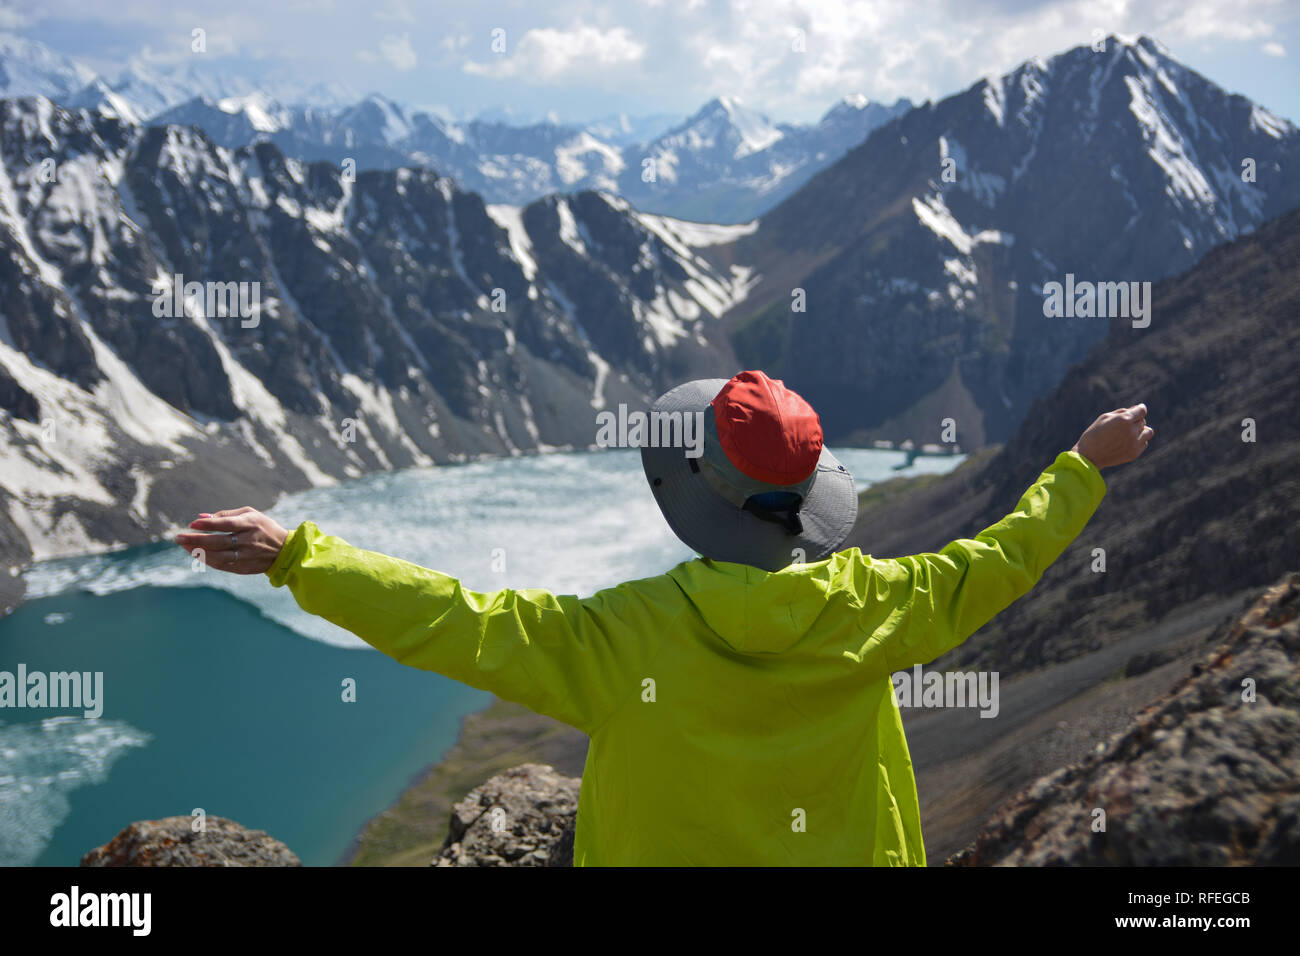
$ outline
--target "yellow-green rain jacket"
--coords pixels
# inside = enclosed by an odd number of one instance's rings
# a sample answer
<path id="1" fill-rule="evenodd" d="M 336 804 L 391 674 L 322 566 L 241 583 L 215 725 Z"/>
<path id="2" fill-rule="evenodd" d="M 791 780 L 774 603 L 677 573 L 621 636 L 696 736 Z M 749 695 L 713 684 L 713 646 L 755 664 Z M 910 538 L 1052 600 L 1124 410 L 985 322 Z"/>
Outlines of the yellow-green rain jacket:
<path id="1" fill-rule="evenodd" d="M 581 598 L 526 588 L 474 593 L 446 574 L 352 546 L 306 522 L 293 531 L 268 574 L 275 587 L 287 584 L 302 608 L 340 625 L 401 663 L 449 676 L 567 723 L 591 736 L 577 816 L 574 865 L 925 865 L 914 773 L 890 674 L 942 656 L 1032 587 L 1089 520 L 1106 491 L 1099 470 L 1076 452 L 1064 452 L 1035 482 L 1012 513 L 973 539 L 955 540 L 940 552 L 880 560 L 850 548 L 821 561 L 770 573 L 747 565 L 700 559 Z"/>

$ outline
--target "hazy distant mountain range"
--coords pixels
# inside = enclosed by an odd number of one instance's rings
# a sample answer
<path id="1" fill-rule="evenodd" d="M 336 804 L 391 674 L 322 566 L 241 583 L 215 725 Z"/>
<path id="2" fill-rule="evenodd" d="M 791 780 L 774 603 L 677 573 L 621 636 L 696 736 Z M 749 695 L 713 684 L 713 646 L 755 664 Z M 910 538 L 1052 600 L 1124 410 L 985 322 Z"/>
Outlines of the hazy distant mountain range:
<path id="1" fill-rule="evenodd" d="M 247 145 L 215 123 L 142 125 L 107 102 L 63 109 L 43 95 L 0 102 L 0 550 L 17 561 L 146 540 L 190 515 L 195 498 L 268 504 L 277 492 L 408 465 L 595 443 L 597 410 L 644 402 L 676 381 L 761 365 L 813 399 L 833 440 L 938 439 L 941 420 L 954 417 L 963 447 L 1003 438 L 1105 331 L 1106 320 L 1045 318 L 1042 287 L 1069 274 L 1095 281 L 1151 281 L 1187 269 L 1213 248 L 1300 204 L 1295 126 L 1179 65 L 1153 40 L 1112 41 L 1104 54 L 1080 47 L 891 118 L 759 219 L 739 225 L 705 225 L 647 212 L 635 179 L 513 203 L 491 202 L 435 165 L 347 170 L 338 161 L 301 162 L 277 134 L 318 142 L 441 144 L 459 129 L 474 157 L 514 136 L 541 153 L 559 143 L 555 128 L 441 123 L 373 97 L 345 109 L 301 108 L 289 124 L 274 100 L 244 92 L 223 116 L 268 134 Z M 711 178 L 718 202 L 744 195 L 726 184 L 754 158 L 817 142 L 812 130 L 791 133 L 721 100 L 652 142 L 659 184 Z M 41 61 L 46 93 L 86 93 L 85 76 Z M 872 108 L 860 101 L 832 110 L 820 125 L 828 142 Z M 257 289 L 259 310 L 248 316 L 235 293 Z M 203 282 L 194 298 L 175 286 Z"/>
<path id="2" fill-rule="evenodd" d="M 220 146 L 235 148 L 268 139 L 293 158 L 341 163 L 347 159 L 363 170 L 427 165 L 494 203 L 525 203 L 556 191 L 607 190 L 625 196 L 640 209 L 701 221 L 735 223 L 750 221 L 867 137 L 871 130 L 912 107 L 905 99 L 888 106 L 855 95 L 844 98 L 813 125 L 776 124 L 730 97 L 714 98 L 689 118 L 606 116 L 584 124 L 545 122 L 520 125 L 487 116 L 460 122 L 423 110 L 413 110 L 375 93 L 363 98 L 343 86 L 296 84 L 288 80 L 258 86 L 252 79 L 189 67 L 163 70 L 132 62 L 112 81 L 36 42 L 0 33 L 0 97 L 42 95 L 61 106 L 88 109 L 134 124 L 198 125 Z"/>

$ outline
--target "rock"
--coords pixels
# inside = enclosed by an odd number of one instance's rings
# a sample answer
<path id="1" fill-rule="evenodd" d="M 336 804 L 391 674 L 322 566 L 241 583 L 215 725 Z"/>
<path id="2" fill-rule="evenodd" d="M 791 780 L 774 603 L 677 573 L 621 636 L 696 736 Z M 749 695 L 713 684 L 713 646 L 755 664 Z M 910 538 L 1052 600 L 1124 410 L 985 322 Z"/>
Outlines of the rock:
<path id="1" fill-rule="evenodd" d="M 106 844 L 87 853 L 80 862 L 83 867 L 173 866 L 302 866 L 299 858 L 282 843 L 261 830 L 250 830 L 233 821 L 218 817 L 207 817 L 205 832 L 192 831 L 193 818 L 185 815 L 132 823 Z"/>
<path id="2" fill-rule="evenodd" d="M 1140 713 L 1131 728 L 1113 737 L 1100 753 L 1042 778 L 1002 805 L 968 848 L 948 859 L 948 865 L 1113 865 L 1134 866 L 1293 865 L 1300 863 L 1300 592 L 1300 573 L 1292 572 L 1270 589 L 1237 621 L 1226 626 L 1210 656 L 1167 695 Z M 1105 812 L 1105 832 L 1091 831 L 1097 809 Z"/>
<path id="3" fill-rule="evenodd" d="M 581 779 L 562 775 L 547 765 L 530 763 L 513 768 L 493 777 L 469 793 L 452 811 L 448 837 L 432 866 L 572 866 L 574 833 Z"/>

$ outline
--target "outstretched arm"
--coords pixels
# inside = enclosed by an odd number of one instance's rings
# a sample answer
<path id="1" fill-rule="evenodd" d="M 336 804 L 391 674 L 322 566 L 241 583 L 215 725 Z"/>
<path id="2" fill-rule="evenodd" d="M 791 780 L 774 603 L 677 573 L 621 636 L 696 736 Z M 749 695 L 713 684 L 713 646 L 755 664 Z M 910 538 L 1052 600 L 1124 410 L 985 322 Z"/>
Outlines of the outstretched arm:
<path id="1" fill-rule="evenodd" d="M 1154 431 L 1145 422 L 1146 406 L 1140 405 L 1100 415 L 1069 452 L 1062 452 L 1029 488 L 1011 513 L 973 538 L 955 540 L 940 551 L 873 563 L 873 568 L 887 579 L 897 611 L 881 622 L 863 649 L 863 656 L 876 659 L 887 673 L 930 662 L 959 644 L 1030 589 L 1083 529 L 1106 492 L 1100 469 L 1132 461 L 1144 451 Z"/>
<path id="2" fill-rule="evenodd" d="M 455 577 L 396 558 L 358 548 L 322 532 L 309 520 L 290 533 L 259 511 L 241 509 L 200 518 L 191 524 L 195 531 L 177 536 L 177 543 L 188 549 L 204 547 L 211 566 L 241 574 L 266 573 L 274 587 L 287 585 L 301 608 L 346 629 L 403 664 L 444 675 L 511 700 L 592 734 L 621 703 L 637 694 L 646 656 L 653 652 L 652 634 L 662 633 L 674 608 L 675 584 L 653 591 L 651 583 L 629 582 L 582 599 L 537 589 L 508 589 L 480 593 L 465 588 Z M 657 626 L 636 634 L 622 624 L 627 620 L 650 621 Z"/>

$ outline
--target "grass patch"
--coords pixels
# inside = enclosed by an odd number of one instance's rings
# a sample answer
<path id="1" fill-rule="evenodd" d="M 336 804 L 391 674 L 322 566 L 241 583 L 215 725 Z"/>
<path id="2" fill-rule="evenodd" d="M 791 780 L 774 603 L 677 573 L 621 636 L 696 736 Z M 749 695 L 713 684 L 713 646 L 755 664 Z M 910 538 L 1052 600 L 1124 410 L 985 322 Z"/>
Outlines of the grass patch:
<path id="1" fill-rule="evenodd" d="M 925 474 L 910 476 L 898 476 L 874 484 L 858 495 L 859 520 L 873 509 L 893 506 L 907 497 L 949 476 L 980 468 L 1001 449 L 1001 445 L 987 446 L 972 453 L 956 468 L 946 474 Z"/>

